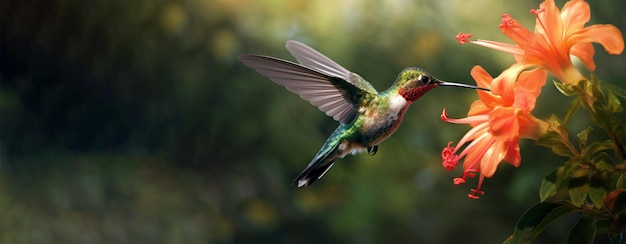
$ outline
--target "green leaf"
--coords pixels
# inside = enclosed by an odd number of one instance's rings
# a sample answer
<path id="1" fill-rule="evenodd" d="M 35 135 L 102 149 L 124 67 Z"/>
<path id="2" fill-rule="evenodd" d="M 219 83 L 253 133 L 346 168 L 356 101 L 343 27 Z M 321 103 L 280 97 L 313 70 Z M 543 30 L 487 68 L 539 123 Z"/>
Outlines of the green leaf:
<path id="1" fill-rule="evenodd" d="M 562 144 L 558 144 L 556 145 L 555 145 L 551 148 L 554 153 L 561 156 L 570 157 L 576 157 L 576 154 L 569 149 L 566 145 Z"/>
<path id="2" fill-rule="evenodd" d="M 534 232 L 535 232 L 534 239 L 553 222 L 559 218 L 563 216 L 571 213 L 581 211 L 570 204 L 566 204 L 568 205 L 559 206 L 553 209 L 550 213 L 546 215 L 540 223 L 536 226 Z"/>
<path id="3" fill-rule="evenodd" d="M 540 201 L 544 201 L 548 198 L 554 195 L 555 195 L 559 188 L 557 184 L 559 177 L 562 173 L 563 172 L 565 167 L 561 166 L 556 169 L 545 177 L 544 178 L 540 186 Z"/>
<path id="4" fill-rule="evenodd" d="M 597 155 L 599 156 L 594 157 L 591 161 L 594 165 L 596 169 L 601 170 L 608 170 L 613 168 L 613 161 L 609 155 L 605 152 L 602 152 Z M 593 145 L 593 143 L 591 146 L 586 149 L 590 151 Z"/>
<path id="5" fill-rule="evenodd" d="M 608 111 L 614 113 L 618 113 L 623 111 L 623 107 L 621 105 L 621 101 L 613 93 L 609 92 L 608 95 L 608 99 L 606 107 Z"/>
<path id="6" fill-rule="evenodd" d="M 585 148 L 582 152 L 582 157 L 583 159 L 587 159 L 593 154 L 600 151 L 614 149 L 614 145 L 613 141 L 609 140 L 605 140 L 607 141 L 600 142 L 596 141 L 594 142 L 590 145 Z"/>
<path id="7" fill-rule="evenodd" d="M 626 99 L 626 89 L 624 89 L 614 84 L 607 82 L 602 82 L 601 85 L 602 86 L 611 93 L 615 94 L 615 95 L 620 97 L 624 99 Z"/>
<path id="8" fill-rule="evenodd" d="M 579 140 L 579 147 L 582 151 L 586 145 L 589 133 L 590 133 L 592 129 L 591 127 L 586 127 L 588 128 L 578 133 L 577 136 Z"/>
<path id="9" fill-rule="evenodd" d="M 599 81 L 596 76 L 592 76 L 591 80 L 586 81 L 587 89 L 589 91 L 590 91 L 593 96 L 597 99 L 601 101 L 604 101 L 604 95 L 599 84 Z"/>
<path id="10" fill-rule="evenodd" d="M 564 201 L 557 202 L 543 202 L 535 205 L 528 209 L 517 222 L 513 235 L 504 242 L 515 243 L 529 243 L 533 240 L 551 223 L 557 219 L 565 215 L 579 210 L 570 204 Z"/>
<path id="11" fill-rule="evenodd" d="M 595 220 L 590 218 L 585 217 L 580 219 L 572 229 L 569 234 L 568 241 L 566 242 L 575 244 L 584 243 L 592 243 L 595 238 L 596 230 Z"/>
<path id="12" fill-rule="evenodd" d="M 565 83 L 564 83 L 554 80 L 553 82 L 555 86 L 560 92 L 566 96 L 572 96 L 577 94 L 577 93 L 573 85 Z"/>
<path id="13" fill-rule="evenodd" d="M 590 114 L 593 121 L 599 125 L 601 127 L 606 130 L 611 131 L 617 131 L 621 128 L 621 121 L 614 116 L 613 114 L 608 111 L 606 111 L 602 108 L 596 108 L 595 113 Z"/>
<path id="14" fill-rule="evenodd" d="M 563 139 L 562 135 L 556 132 L 552 131 L 551 131 L 542 136 L 535 142 L 536 144 L 537 145 L 546 147 L 551 148 L 554 153 L 561 156 L 571 157 L 575 157 L 575 154 L 565 145 L 564 145 L 562 141 Z"/>
<path id="15" fill-rule="evenodd" d="M 591 177 L 589 184 L 589 188 L 588 195 L 594 205 L 595 208 L 601 208 L 604 202 L 604 199 L 606 195 L 608 190 L 606 181 L 608 180 L 602 172 L 598 171 Z"/>
<path id="16" fill-rule="evenodd" d="M 589 184 L 592 172 L 593 171 L 585 168 L 580 168 L 575 171 L 568 183 L 568 191 L 571 200 L 574 205 L 579 207 L 583 203 L 587 196 L 589 189 Z"/>
<path id="17" fill-rule="evenodd" d="M 547 147 L 549 148 L 556 144 L 561 144 L 561 139 L 562 137 L 557 133 L 553 131 L 550 131 L 542 136 L 537 140 L 535 144 L 541 146 Z"/>
<path id="18" fill-rule="evenodd" d="M 572 116 L 578 109 L 579 108 L 581 103 L 581 99 L 580 97 L 576 97 L 568 106 L 566 110 L 564 115 L 563 124 L 567 124 Z"/>
<path id="19" fill-rule="evenodd" d="M 568 186 L 567 182 L 568 183 L 574 171 L 578 169 L 578 161 L 567 161 L 564 165 L 559 167 L 545 177 L 542 181 L 539 192 L 541 201 L 544 201 L 548 198 L 556 194 L 560 190 L 564 189 Z"/>

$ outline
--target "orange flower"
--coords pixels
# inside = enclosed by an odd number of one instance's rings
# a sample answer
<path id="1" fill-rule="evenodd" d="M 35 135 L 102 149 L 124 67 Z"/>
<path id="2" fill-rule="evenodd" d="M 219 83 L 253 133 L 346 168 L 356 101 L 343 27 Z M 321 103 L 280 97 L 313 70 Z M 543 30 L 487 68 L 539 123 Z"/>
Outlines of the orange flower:
<path id="1" fill-rule="evenodd" d="M 476 66 L 472 69 L 471 74 L 478 86 L 491 88 L 492 93 L 482 91 L 478 91 L 479 99 L 472 104 L 467 118 L 453 119 L 448 118 L 444 108 L 441 118 L 447 122 L 470 125 L 474 127 L 466 133 L 455 147 L 451 147 L 452 142 L 442 151 L 443 165 L 446 169 L 451 170 L 458 165 L 460 159 L 465 158 L 463 165 L 464 172 L 462 176 L 453 180 L 454 184 L 463 184 L 468 177 L 472 178 L 480 174 L 477 188 L 472 190 L 468 196 L 473 199 L 478 199 L 484 192 L 480 190 L 484 178 L 493 176 L 500 162 L 505 161 L 517 167 L 521 160 L 518 142 L 520 138 L 526 138 L 537 139 L 546 132 L 547 123 L 538 119 L 529 113 L 534 109 L 536 99 L 545 83 L 547 73 L 542 69 L 537 69 L 526 71 L 527 65 L 515 64 L 494 79 L 480 66 Z"/>
<path id="2" fill-rule="evenodd" d="M 593 58 L 595 52 L 591 42 L 600 43 L 609 54 L 620 54 L 624 48 L 624 42 L 622 34 L 615 26 L 608 24 L 598 24 L 585 27 L 590 18 L 590 11 L 589 4 L 582 0 L 572 0 L 567 2 L 561 10 L 557 8 L 553 0 L 544 0 L 539 9 L 529 11 L 537 16 L 534 33 L 522 26 L 508 14 L 503 14 L 501 23 L 499 27 L 503 33 L 516 43 L 516 45 L 486 40 L 471 41 L 471 43 L 513 54 L 517 62 L 524 64 L 529 64 L 541 66 L 552 73 L 564 83 L 574 84 L 585 78 L 573 65 L 570 59 L 570 55 L 577 56 L 590 71 L 596 70 Z M 457 36 L 460 43 L 467 42 L 468 35 L 462 33 Z"/>

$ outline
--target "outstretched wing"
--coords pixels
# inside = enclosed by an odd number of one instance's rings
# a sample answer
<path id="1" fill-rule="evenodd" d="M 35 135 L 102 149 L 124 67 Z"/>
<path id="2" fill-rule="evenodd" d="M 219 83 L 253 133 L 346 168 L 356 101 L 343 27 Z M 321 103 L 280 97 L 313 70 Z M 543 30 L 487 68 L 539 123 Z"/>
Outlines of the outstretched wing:
<path id="1" fill-rule="evenodd" d="M 327 75 L 340 78 L 354 85 L 363 90 L 373 94 L 377 93 L 376 89 L 368 82 L 357 74 L 350 71 L 343 67 L 324 55 L 310 47 L 298 41 L 290 40 L 286 42 L 286 47 L 291 54 L 293 56 L 297 59 L 299 63 L 305 66 Z"/>
<path id="2" fill-rule="evenodd" d="M 241 55 L 237 58 L 247 65 L 253 68 L 262 75 L 266 76 L 276 83 L 283 86 L 290 91 L 295 93 L 317 107 L 331 117 L 343 124 L 347 124 L 353 121 L 356 117 L 358 108 L 362 100 L 372 95 L 371 93 L 356 86 L 340 77 L 335 77 L 304 66 L 288 61 L 272 57 L 257 55 Z"/>

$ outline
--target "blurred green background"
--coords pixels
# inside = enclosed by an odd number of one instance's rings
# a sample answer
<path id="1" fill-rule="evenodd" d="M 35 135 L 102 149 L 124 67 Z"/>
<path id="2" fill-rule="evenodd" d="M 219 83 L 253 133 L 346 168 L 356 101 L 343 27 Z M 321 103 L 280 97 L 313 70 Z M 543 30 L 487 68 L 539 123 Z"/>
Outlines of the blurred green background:
<path id="1" fill-rule="evenodd" d="M 449 140 L 457 142 L 469 127 L 445 123 L 438 118 L 445 107 L 450 117 L 463 117 L 476 95 L 474 91 L 449 88 L 435 89 L 412 105 L 400 129 L 383 144 L 375 157 L 362 154 L 341 159 L 321 181 L 301 190 L 290 185 L 292 180 L 306 165 L 338 123 L 308 103 L 235 60 L 239 53 L 257 53 L 293 60 L 283 46 L 287 39 L 303 41 L 369 81 L 379 90 L 385 90 L 404 67 L 420 66 L 440 78 L 472 84 L 470 69 L 479 63 L 494 76 L 514 62 L 510 56 L 473 45 L 459 45 L 453 37 L 459 32 L 470 32 L 477 38 L 510 42 L 497 29 L 501 13 L 508 13 L 531 29 L 535 18 L 528 11 L 541 1 L 452 0 L 436 1 L 399 1 L 178 0 L 0 1 L 0 243 L 95 243 L 99 242 L 174 243 L 499 243 L 508 237 L 524 210 L 537 202 L 540 179 L 564 161 L 546 149 L 534 146 L 532 141 L 522 141 L 522 164 L 518 169 L 503 163 L 494 177 L 485 181 L 486 195 L 476 202 L 465 197 L 476 181 L 454 187 L 452 179 L 461 175 L 460 169 L 450 173 L 441 167 L 440 152 Z M 626 24 L 623 0 L 591 1 L 592 23 L 611 23 L 624 31 Z M 618 83 L 624 80 L 625 56 L 609 56 L 596 45 L 597 75 L 602 79 Z M 570 98 L 561 96 L 549 82 L 539 99 L 535 114 L 542 119 L 553 113 L 562 114 Z M 565 217 L 538 238 L 538 243 L 564 242 L 572 220 Z M 584 114 L 578 114 L 572 126 L 583 128 L 590 122 Z"/>

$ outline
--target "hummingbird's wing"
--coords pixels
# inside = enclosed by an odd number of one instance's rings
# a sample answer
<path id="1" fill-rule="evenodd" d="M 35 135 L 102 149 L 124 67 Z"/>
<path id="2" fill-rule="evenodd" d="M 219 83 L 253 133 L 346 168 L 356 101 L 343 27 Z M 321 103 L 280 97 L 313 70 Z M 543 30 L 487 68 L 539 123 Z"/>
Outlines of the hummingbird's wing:
<path id="1" fill-rule="evenodd" d="M 283 86 L 319 108 L 319 109 L 343 124 L 347 124 L 353 121 L 356 117 L 357 113 L 362 101 L 368 99 L 377 94 L 362 89 L 347 81 L 340 77 L 335 77 L 292 62 L 267 56 L 255 55 L 241 55 L 237 58 L 245 64 L 253 68 L 262 75 L 266 76 L 276 83 Z"/>
<path id="2" fill-rule="evenodd" d="M 305 66 L 327 75 L 340 78 L 351 83 L 352 84 L 365 91 L 375 94 L 377 93 L 376 89 L 368 82 L 357 74 L 350 71 L 343 67 L 324 55 L 310 47 L 300 42 L 292 40 L 286 41 L 286 47 L 291 54 L 293 56 L 297 59 L 299 63 Z"/>

